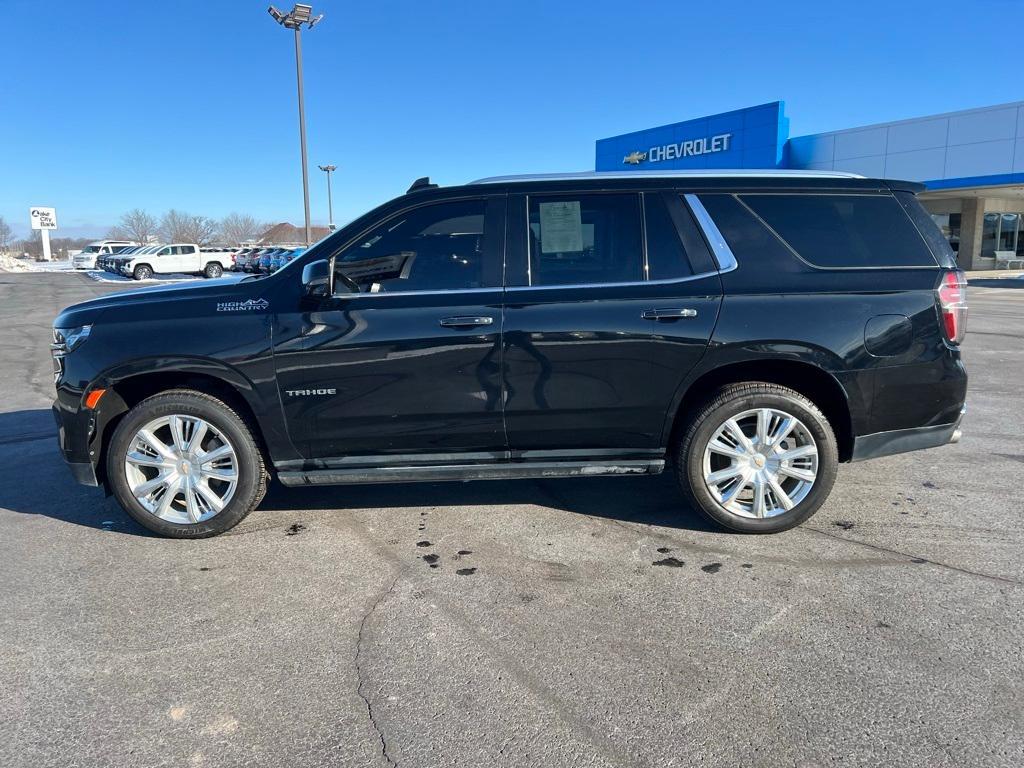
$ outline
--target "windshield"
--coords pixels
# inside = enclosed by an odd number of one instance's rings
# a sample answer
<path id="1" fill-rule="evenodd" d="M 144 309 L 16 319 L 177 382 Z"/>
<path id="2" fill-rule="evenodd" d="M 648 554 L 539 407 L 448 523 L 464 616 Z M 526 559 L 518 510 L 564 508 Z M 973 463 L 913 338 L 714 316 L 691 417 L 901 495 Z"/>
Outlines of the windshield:
<path id="1" fill-rule="evenodd" d="M 97 245 L 87 245 L 81 252 L 86 254 L 99 253 L 101 246 Z"/>

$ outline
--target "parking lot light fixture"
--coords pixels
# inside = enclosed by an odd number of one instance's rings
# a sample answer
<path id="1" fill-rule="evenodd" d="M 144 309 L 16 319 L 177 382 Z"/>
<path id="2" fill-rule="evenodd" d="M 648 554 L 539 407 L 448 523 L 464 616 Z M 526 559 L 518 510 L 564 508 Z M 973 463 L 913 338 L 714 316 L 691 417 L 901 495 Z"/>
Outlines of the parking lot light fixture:
<path id="1" fill-rule="evenodd" d="M 314 18 L 312 16 L 312 5 L 296 3 L 290 12 L 283 13 L 272 5 L 268 7 L 268 12 L 278 24 L 294 31 L 295 39 L 299 122 L 305 221 L 305 233 L 306 245 L 312 243 L 309 195 L 308 170 L 304 108 L 303 77 L 301 45 L 301 28 L 304 24 L 311 28 L 323 18 L 322 14 Z"/>
<path id="2" fill-rule="evenodd" d="M 327 177 L 328 202 L 329 206 L 329 230 L 332 231 L 335 229 L 333 222 L 333 211 L 331 185 L 331 173 L 336 170 L 336 165 L 318 165 L 319 169 L 325 172 Z"/>

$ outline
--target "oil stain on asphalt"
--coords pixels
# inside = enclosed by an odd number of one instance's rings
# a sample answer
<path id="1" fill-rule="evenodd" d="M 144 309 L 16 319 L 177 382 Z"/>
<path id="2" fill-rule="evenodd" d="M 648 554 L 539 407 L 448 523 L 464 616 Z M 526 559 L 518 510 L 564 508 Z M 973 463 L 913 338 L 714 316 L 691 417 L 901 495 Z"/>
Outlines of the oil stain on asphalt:
<path id="1" fill-rule="evenodd" d="M 701 570 L 707 573 L 712 574 L 717 573 L 721 568 L 723 564 L 719 562 L 715 562 L 701 567 Z"/>
<path id="2" fill-rule="evenodd" d="M 658 566 L 672 567 L 677 568 L 685 565 L 685 561 L 672 557 L 668 557 L 661 560 L 655 561 L 651 565 Z M 660 553 L 663 550 L 659 549 Z"/>
<path id="3" fill-rule="evenodd" d="M 306 530 L 306 526 L 300 523 L 294 523 L 288 527 L 285 532 L 289 536 L 293 536 L 298 534 L 305 530 Z"/>

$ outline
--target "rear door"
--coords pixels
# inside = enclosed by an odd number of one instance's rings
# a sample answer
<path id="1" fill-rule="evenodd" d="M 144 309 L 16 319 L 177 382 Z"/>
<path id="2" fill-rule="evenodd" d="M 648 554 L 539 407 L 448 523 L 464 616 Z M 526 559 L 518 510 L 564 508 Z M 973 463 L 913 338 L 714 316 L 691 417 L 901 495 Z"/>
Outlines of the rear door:
<path id="1" fill-rule="evenodd" d="M 366 456 L 391 456 L 391 461 L 465 460 L 501 458 L 506 449 L 501 403 L 500 352 L 504 215 L 504 194 L 428 202 L 388 215 L 334 255 L 334 294 L 292 316 L 280 315 L 284 338 L 297 323 L 298 337 L 276 345 L 274 353 L 281 398 L 293 442 L 310 458 L 339 463 Z"/>
<path id="2" fill-rule="evenodd" d="M 508 281 L 503 346 L 506 423 L 510 449 L 552 456 L 583 450 L 611 455 L 658 453 L 662 447 L 666 418 L 682 381 L 704 353 L 716 321 L 722 294 L 720 277 L 698 227 L 679 195 L 668 191 L 649 192 L 590 192 L 510 196 Z"/>

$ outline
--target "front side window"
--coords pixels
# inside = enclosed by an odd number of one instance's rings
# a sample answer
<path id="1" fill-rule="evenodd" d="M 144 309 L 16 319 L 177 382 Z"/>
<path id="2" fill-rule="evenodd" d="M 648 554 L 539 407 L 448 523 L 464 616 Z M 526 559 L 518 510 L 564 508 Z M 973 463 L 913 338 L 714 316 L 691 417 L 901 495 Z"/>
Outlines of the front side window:
<path id="1" fill-rule="evenodd" d="M 432 204 L 406 211 L 378 226 L 335 257 L 335 282 L 339 293 L 350 291 L 377 293 L 417 291 L 462 290 L 486 287 L 484 227 L 486 202 L 483 198 Z"/>
<path id="2" fill-rule="evenodd" d="M 642 281 L 643 277 L 643 248 L 639 196 L 635 194 L 594 194 L 583 195 L 536 196 L 529 199 L 529 244 L 530 284 L 535 286 L 550 285 L 582 285 Z"/>

